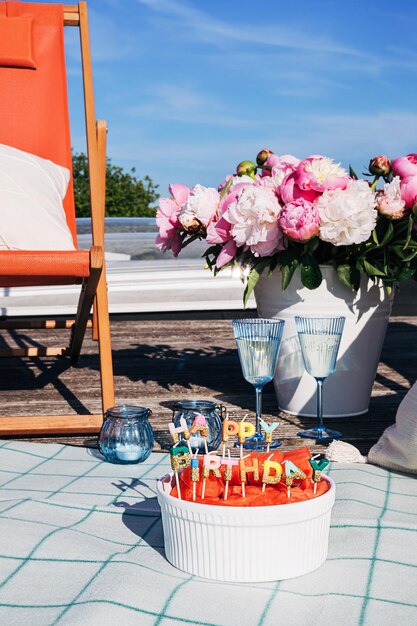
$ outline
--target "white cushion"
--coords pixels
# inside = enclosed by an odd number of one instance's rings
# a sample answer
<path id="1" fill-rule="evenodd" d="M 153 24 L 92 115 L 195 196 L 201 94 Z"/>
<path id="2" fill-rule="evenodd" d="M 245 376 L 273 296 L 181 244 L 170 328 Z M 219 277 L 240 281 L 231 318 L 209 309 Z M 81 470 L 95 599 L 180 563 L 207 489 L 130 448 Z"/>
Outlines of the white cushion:
<path id="1" fill-rule="evenodd" d="M 73 238 L 66 222 L 63 200 L 66 194 L 70 176 L 69 170 L 50 161 L 6 145 L 0 144 L 0 249 L 21 250 L 74 250 Z"/>
<path id="2" fill-rule="evenodd" d="M 387 468 L 410 473 L 417 474 L 417 380 L 408 392 L 400 404 L 397 411 L 395 424 L 386 428 L 378 441 L 370 450 L 368 454 L 368 462 Z"/>

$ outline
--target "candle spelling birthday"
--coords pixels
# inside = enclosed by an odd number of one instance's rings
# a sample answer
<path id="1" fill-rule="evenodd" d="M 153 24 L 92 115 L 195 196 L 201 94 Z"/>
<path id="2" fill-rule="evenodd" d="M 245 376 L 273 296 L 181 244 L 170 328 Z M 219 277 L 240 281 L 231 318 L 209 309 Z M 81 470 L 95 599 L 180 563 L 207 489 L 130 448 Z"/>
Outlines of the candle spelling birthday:
<path id="1" fill-rule="evenodd" d="M 211 470 L 216 478 L 221 478 L 221 473 L 219 469 L 221 461 L 220 457 L 216 455 L 216 451 L 213 451 L 204 455 L 203 459 L 203 463 L 202 474 L 203 478 L 202 499 L 204 499 L 207 479 L 209 476 Z"/>
<path id="2" fill-rule="evenodd" d="M 310 458 L 308 463 L 312 466 L 313 473 L 312 477 L 314 485 L 313 491 L 315 495 L 317 491 L 317 485 L 321 479 L 321 472 L 329 465 L 329 461 L 324 458 L 320 460 L 316 460 L 317 456 Z"/>
<path id="3" fill-rule="evenodd" d="M 230 481 L 232 478 L 232 467 L 239 464 L 239 459 L 231 459 L 230 454 L 230 450 L 228 450 L 228 458 L 222 457 L 222 462 L 225 466 L 224 471 L 224 479 L 225 483 L 224 500 L 226 501 L 228 497 L 228 490 Z"/>
<path id="4" fill-rule="evenodd" d="M 264 463 L 263 468 L 262 483 L 263 481 L 262 491 L 265 492 L 266 486 L 268 484 L 274 485 L 280 482 L 283 472 L 281 464 L 278 462 L 271 460 L 272 454 Z M 274 472 L 271 475 L 271 470 Z"/>
<path id="5" fill-rule="evenodd" d="M 187 447 L 183 446 L 179 446 L 176 444 L 170 449 L 171 459 L 171 467 L 174 472 L 175 476 L 179 499 L 181 499 L 180 483 L 179 478 L 179 471 L 188 467 L 191 463 L 191 456 Z"/>
<path id="6" fill-rule="evenodd" d="M 196 499 L 196 488 L 197 482 L 199 482 L 200 477 L 199 462 L 197 457 L 197 453 L 196 451 L 194 456 L 191 460 L 191 479 L 193 487 L 193 501 L 197 500 Z"/>

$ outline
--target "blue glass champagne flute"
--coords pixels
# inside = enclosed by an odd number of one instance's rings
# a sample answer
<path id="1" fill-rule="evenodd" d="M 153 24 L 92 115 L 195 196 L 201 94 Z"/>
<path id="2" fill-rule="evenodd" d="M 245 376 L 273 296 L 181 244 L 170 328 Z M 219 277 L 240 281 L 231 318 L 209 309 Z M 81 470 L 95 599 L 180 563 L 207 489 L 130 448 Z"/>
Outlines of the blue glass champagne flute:
<path id="1" fill-rule="evenodd" d="M 323 426 L 323 385 L 326 378 L 335 371 L 338 352 L 345 322 L 345 317 L 313 317 L 295 316 L 295 321 L 306 371 L 315 378 L 317 385 L 317 425 L 313 428 L 299 432 L 298 435 L 305 438 L 313 438 L 322 442 L 340 438 L 342 433 Z"/>
<path id="2" fill-rule="evenodd" d="M 260 421 L 262 409 L 262 391 L 265 384 L 273 379 L 275 373 L 285 320 L 256 318 L 248 319 L 233 320 L 232 325 L 237 345 L 241 365 L 244 378 L 254 386 L 256 394 L 256 431 L 254 436 L 246 440 L 244 447 L 255 449 L 262 449 L 266 447 L 265 439 L 260 430 Z M 270 444 L 270 448 L 278 447 L 282 443 L 277 440 Z"/>

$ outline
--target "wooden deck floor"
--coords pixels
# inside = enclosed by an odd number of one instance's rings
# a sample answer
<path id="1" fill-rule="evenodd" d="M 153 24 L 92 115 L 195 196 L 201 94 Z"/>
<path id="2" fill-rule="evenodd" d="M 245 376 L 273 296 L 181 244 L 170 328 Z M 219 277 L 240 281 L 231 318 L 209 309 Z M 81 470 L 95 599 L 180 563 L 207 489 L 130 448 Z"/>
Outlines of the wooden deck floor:
<path id="1" fill-rule="evenodd" d="M 114 316 L 111 321 L 116 394 L 117 404 L 126 403 L 150 407 L 153 412 L 151 420 L 154 429 L 156 442 L 155 449 L 166 449 L 168 444 L 167 423 L 171 420 L 173 403 L 182 399 L 209 399 L 226 406 L 232 418 L 241 419 L 248 411 L 253 417 L 254 403 L 253 389 L 242 377 L 230 320 L 235 314 L 212 314 L 207 320 L 196 314 L 180 319 L 174 315 L 157 316 L 153 319 Z M 100 402 L 97 345 L 87 337 L 78 367 L 70 367 L 67 359 L 1 359 L 0 364 L 0 382 L 2 415 L 55 414 L 66 412 L 65 400 L 69 401 L 74 412 L 100 412 Z M 417 377 L 417 317 L 394 316 L 390 322 L 375 383 L 369 412 L 361 416 L 327 421 L 328 427 L 335 427 L 344 432 L 344 440 L 353 443 L 365 454 L 388 425 L 393 423 L 398 405 Z M 314 420 L 295 417 L 280 413 L 279 418 L 281 425 L 278 432 L 284 449 L 299 447 L 304 442 L 296 436 L 299 428 L 312 426 Z M 265 417 L 277 419 L 278 409 L 272 384 L 265 387 L 263 407 Z M 36 438 L 42 441 L 60 441 L 77 445 L 96 445 L 96 438 L 90 435 L 83 436 Z M 31 333 L 24 331 L 20 338 L 9 331 L 2 331 L 2 342 L 8 344 L 36 344 Z M 66 331 L 43 331 L 49 343 L 57 343 L 57 334 Z M 323 451 L 322 446 L 311 443 L 311 450 Z"/>

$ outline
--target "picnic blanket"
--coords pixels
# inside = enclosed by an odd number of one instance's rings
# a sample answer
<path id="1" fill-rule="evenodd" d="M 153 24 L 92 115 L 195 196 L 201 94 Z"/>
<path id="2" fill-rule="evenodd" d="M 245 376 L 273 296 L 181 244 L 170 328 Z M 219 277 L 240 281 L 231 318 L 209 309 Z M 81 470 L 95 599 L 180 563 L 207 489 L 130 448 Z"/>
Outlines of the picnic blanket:
<path id="1" fill-rule="evenodd" d="M 156 480 L 169 470 L 168 454 L 154 453 L 143 464 L 122 466 L 106 463 L 97 450 L 54 444 L 2 441 L 0 448 L 0 623 L 10 625 L 96 625 L 175 626 L 189 624 L 201 626 L 236 626 L 317 625 L 364 625 L 417 624 L 417 479 L 370 465 L 349 465 L 332 463 L 328 472 L 337 484 L 337 495 L 332 517 L 328 560 L 320 569 L 301 577 L 285 581 L 254 584 L 223 583 L 197 578 L 174 568 L 165 560 L 160 515 L 155 493 Z"/>

